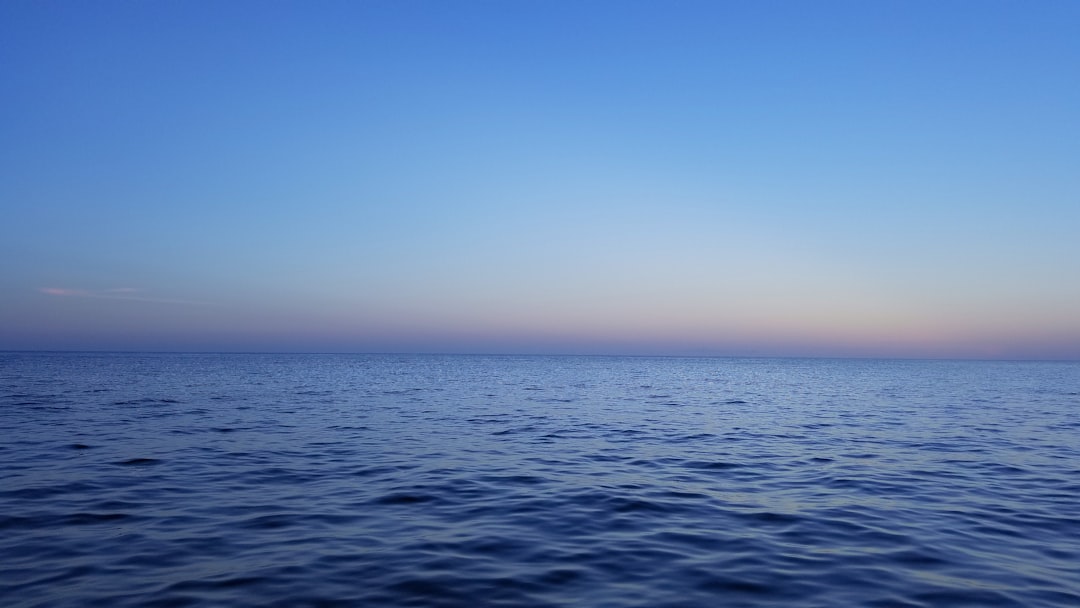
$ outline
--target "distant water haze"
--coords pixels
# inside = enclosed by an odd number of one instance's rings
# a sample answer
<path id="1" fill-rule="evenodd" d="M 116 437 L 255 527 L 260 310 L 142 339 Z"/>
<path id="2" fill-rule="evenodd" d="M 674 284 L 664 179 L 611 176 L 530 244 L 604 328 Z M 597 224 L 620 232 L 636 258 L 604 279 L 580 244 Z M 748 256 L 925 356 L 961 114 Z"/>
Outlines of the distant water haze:
<path id="1" fill-rule="evenodd" d="M 39 302 L 40 321 L 6 329 L 2 334 L 8 349 L 285 352 L 428 352 L 459 353 L 831 356 L 970 358 L 1070 359 L 1080 357 L 1075 336 L 1067 331 L 1041 328 L 1034 319 L 1026 329 L 1015 323 L 997 325 L 958 318 L 949 323 L 919 319 L 873 319 L 854 311 L 846 318 L 801 310 L 733 313 L 718 307 L 668 305 L 667 309 L 629 300 L 626 306 L 613 305 L 609 311 L 568 311 L 537 306 L 517 312 L 445 305 L 390 312 L 380 318 L 338 310 L 271 312 L 262 309 L 147 300 L 87 302 L 67 302 L 69 298 L 55 297 Z M 94 323 L 88 326 L 84 317 L 90 310 Z"/>

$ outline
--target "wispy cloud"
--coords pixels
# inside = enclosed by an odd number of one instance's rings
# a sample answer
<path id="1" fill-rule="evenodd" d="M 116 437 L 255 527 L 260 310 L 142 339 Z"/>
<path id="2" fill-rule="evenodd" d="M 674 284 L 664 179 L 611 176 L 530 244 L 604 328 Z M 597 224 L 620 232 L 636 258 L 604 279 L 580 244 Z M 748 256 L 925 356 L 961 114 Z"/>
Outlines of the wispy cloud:
<path id="1" fill-rule="evenodd" d="M 62 287 L 39 287 L 39 292 L 48 296 L 61 297 L 88 298 L 120 300 L 154 303 L 191 305 L 203 305 L 207 303 L 198 301 L 170 298 L 155 297 L 151 295 L 144 295 L 146 290 L 133 287 L 121 287 L 93 290 Z"/>
<path id="2" fill-rule="evenodd" d="M 84 290 L 64 288 L 50 287 L 42 288 L 39 291 L 45 294 L 53 296 L 67 297 L 74 296 L 85 296 L 90 295 Z"/>

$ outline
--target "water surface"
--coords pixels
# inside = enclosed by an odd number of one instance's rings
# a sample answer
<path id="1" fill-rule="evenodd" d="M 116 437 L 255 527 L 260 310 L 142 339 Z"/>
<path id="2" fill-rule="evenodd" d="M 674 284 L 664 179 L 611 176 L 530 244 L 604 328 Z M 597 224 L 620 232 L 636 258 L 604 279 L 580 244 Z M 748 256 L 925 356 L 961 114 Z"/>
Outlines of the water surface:
<path id="1" fill-rule="evenodd" d="M 0 604 L 7 606 L 773 606 L 1077 606 L 1080 599 L 1080 364 L 1070 363 L 683 358 L 335 355 L 0 354 Z"/>

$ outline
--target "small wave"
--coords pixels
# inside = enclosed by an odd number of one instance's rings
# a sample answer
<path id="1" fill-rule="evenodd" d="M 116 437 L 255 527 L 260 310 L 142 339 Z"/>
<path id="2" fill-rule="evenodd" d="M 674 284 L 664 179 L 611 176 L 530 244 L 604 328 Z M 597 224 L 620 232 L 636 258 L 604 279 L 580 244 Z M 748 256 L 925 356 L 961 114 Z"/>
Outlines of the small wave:
<path id="1" fill-rule="evenodd" d="M 723 461 L 688 461 L 683 464 L 685 467 L 694 469 L 719 471 L 720 470 L 728 470 L 741 468 L 746 466 L 740 463 Z"/>
<path id="2" fill-rule="evenodd" d="M 390 505 L 407 505 L 434 502 L 439 500 L 435 495 L 401 492 L 395 492 L 375 499 L 375 504 Z"/>
<path id="3" fill-rule="evenodd" d="M 58 526 L 82 526 L 114 522 L 132 518 L 132 514 L 124 513 L 110 513 L 77 512 L 68 514 L 47 513 L 30 516 L 0 516 L 0 530 L 7 529 L 47 529 Z"/>
<path id="4" fill-rule="evenodd" d="M 158 459 L 145 457 L 138 457 L 112 463 L 114 464 L 124 466 L 147 466 L 160 464 L 162 461 Z"/>
<path id="5" fill-rule="evenodd" d="M 139 405 L 170 404 L 178 404 L 182 402 L 178 400 L 170 398 L 143 398 L 113 401 L 112 404 L 120 406 Z"/>

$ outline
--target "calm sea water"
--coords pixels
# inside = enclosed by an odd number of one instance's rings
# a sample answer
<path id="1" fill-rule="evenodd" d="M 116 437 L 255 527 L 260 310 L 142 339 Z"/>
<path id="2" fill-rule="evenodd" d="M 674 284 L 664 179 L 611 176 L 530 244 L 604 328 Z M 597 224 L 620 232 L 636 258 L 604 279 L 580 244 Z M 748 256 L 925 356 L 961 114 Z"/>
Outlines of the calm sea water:
<path id="1" fill-rule="evenodd" d="M 1080 606 L 1080 365 L 1074 363 L 561 357 L 65 354 L 0 353 L 0 604 L 6 606 L 846 606 Z"/>

